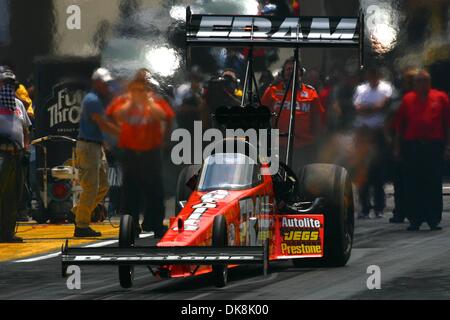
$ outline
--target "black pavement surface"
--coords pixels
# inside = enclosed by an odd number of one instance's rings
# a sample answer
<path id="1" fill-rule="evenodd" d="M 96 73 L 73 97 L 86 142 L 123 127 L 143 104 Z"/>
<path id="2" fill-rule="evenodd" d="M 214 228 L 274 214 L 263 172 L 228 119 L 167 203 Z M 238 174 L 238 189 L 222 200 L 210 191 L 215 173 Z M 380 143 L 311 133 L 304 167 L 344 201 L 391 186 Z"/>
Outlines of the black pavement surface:
<path id="1" fill-rule="evenodd" d="M 219 289 L 214 287 L 208 275 L 183 279 L 160 279 L 152 276 L 145 267 L 137 267 L 135 286 L 131 289 L 122 289 L 118 283 L 117 269 L 113 267 L 82 267 L 81 280 L 82 290 L 68 290 L 66 284 L 66 279 L 61 278 L 60 257 L 25 263 L 8 262 L 0 264 L 0 299 L 149 299 L 153 300 L 164 299 L 284 299 L 450 299 L 450 198 L 445 197 L 444 230 L 431 232 L 425 224 L 420 232 L 406 232 L 407 224 L 388 224 L 389 212 L 385 218 L 376 220 L 357 220 L 355 242 L 351 258 L 347 266 L 342 268 L 299 269 L 293 267 L 290 261 L 271 263 L 271 273 L 266 277 L 262 275 L 260 267 L 241 267 L 231 270 L 228 287 Z M 368 290 L 366 283 L 369 276 L 367 269 L 371 264 L 381 267 L 381 290 Z M 153 239 L 140 239 L 141 244 L 155 244 Z"/>

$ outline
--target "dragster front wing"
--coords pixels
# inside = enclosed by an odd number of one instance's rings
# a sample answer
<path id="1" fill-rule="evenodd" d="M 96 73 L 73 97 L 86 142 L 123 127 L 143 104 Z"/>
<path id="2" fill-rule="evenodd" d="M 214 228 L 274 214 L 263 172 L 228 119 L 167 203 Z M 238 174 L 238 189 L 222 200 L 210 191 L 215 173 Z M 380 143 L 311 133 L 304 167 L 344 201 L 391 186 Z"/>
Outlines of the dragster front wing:
<path id="1" fill-rule="evenodd" d="M 126 248 L 116 247 L 86 248 L 69 248 L 67 241 L 62 250 L 62 273 L 65 277 L 67 267 L 73 265 L 112 265 L 116 266 L 127 265 L 159 266 L 168 265 L 216 265 L 220 264 L 231 265 L 256 264 L 262 264 L 264 273 L 267 274 L 269 261 L 268 240 L 266 240 L 263 246 L 229 247 L 213 247 L 207 246 L 185 247 L 181 246 L 173 247 L 130 247 Z"/>

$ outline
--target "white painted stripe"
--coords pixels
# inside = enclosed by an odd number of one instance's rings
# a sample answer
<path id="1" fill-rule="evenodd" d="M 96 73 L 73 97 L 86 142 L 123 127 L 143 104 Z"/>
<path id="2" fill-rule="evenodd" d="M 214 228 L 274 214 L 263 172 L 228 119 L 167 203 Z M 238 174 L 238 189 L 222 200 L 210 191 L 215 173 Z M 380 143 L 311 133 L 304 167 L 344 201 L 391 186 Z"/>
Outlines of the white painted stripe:
<path id="1" fill-rule="evenodd" d="M 13 263 L 29 263 L 50 259 L 58 256 L 62 253 L 60 252 L 56 252 L 54 253 L 48 254 L 31 258 L 13 261 Z M 84 246 L 86 248 L 93 248 L 102 247 L 117 243 L 119 241 L 117 240 L 109 240 L 96 243 L 95 243 Z M 146 233 L 140 234 L 139 238 L 142 239 L 151 237 L 155 236 L 153 232 L 148 232 L 150 233 Z"/>
<path id="2" fill-rule="evenodd" d="M 53 253 L 45 255 L 32 258 L 20 260 L 14 261 L 12 262 L 16 263 L 29 263 L 44 260 L 53 258 L 58 256 L 62 253 L 60 252 L 55 252 L 57 253 Z"/>
<path id="3" fill-rule="evenodd" d="M 84 246 L 84 248 L 92 248 L 103 247 L 109 245 L 114 244 L 118 242 L 118 240 L 108 240 L 110 241 L 98 242 L 100 243 L 95 243 L 88 245 Z"/>
<path id="4" fill-rule="evenodd" d="M 151 232 L 147 233 L 141 233 L 139 236 L 140 239 L 148 238 L 150 237 L 154 237 L 154 232 Z"/>

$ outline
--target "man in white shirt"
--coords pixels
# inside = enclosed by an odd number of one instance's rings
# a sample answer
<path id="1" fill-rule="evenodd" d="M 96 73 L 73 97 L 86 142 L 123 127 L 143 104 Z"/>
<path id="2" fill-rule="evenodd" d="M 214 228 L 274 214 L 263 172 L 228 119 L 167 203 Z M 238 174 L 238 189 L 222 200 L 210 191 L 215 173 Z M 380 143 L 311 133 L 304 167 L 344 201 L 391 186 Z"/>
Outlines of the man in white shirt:
<path id="1" fill-rule="evenodd" d="M 370 68 L 366 73 L 367 82 L 358 86 L 355 92 L 353 100 L 356 116 L 354 125 L 356 129 L 356 149 L 365 153 L 365 176 L 360 183 L 359 188 L 359 196 L 361 207 L 360 218 L 368 218 L 371 209 L 370 192 L 373 188 L 373 208 L 377 218 L 383 217 L 383 211 L 385 207 L 384 180 L 384 166 L 385 140 L 384 133 L 386 110 L 393 93 L 393 88 L 388 82 L 380 80 L 380 71 L 374 68 Z"/>
<path id="2" fill-rule="evenodd" d="M 353 101 L 356 111 L 355 127 L 359 128 L 364 127 L 375 129 L 383 128 L 385 123 L 385 109 L 393 93 L 393 89 L 390 83 L 380 80 L 380 76 L 378 70 L 374 69 L 370 69 L 367 76 L 368 81 L 358 86 L 355 93 Z"/>

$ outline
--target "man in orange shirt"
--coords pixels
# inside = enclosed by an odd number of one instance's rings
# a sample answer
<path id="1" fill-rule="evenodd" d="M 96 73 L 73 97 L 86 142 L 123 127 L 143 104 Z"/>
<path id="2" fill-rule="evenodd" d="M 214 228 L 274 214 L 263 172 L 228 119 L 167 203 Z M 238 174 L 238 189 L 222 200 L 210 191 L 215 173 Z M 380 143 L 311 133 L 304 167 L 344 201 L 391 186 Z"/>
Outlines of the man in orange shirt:
<path id="1" fill-rule="evenodd" d="M 317 142 L 323 130 L 323 115 L 325 111 L 322 106 L 318 94 L 314 88 L 301 82 L 299 78 L 300 87 L 297 92 L 295 119 L 295 127 L 293 169 L 296 170 L 305 165 L 315 161 L 317 154 Z M 287 85 L 294 69 L 294 60 L 291 58 L 285 62 L 280 76 L 276 79 L 272 85 L 267 88 L 261 100 L 262 104 L 270 108 L 272 112 L 279 113 Z M 291 94 L 292 87 L 286 95 L 283 109 L 278 120 L 278 127 L 281 134 L 287 134 L 289 129 L 290 109 L 292 92 Z M 288 141 L 288 136 L 280 138 L 281 161 L 285 160 L 285 152 Z M 301 69 L 298 74 L 303 76 L 303 70 Z"/>
<path id="2" fill-rule="evenodd" d="M 124 104 L 120 108 L 113 104 L 115 121 L 121 127 L 118 139 L 118 147 L 122 149 L 123 189 L 124 202 L 122 213 L 131 214 L 135 219 L 138 234 L 141 230 L 139 222 L 140 205 L 143 201 L 145 205 L 144 214 L 144 220 L 142 224 L 142 231 L 154 231 L 156 237 L 161 237 L 164 232 L 163 221 L 165 212 L 162 173 L 161 149 L 166 133 L 170 127 L 174 114 L 169 104 L 152 90 L 150 82 L 137 76 L 130 84 L 128 89 L 129 94 L 121 99 Z"/>

